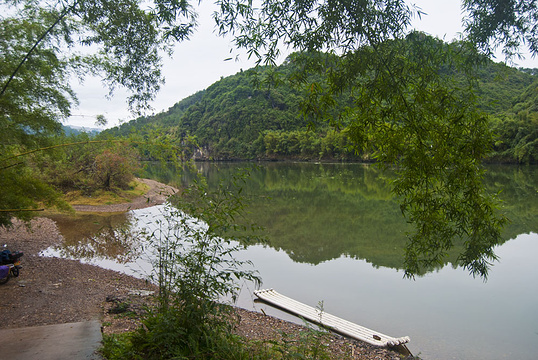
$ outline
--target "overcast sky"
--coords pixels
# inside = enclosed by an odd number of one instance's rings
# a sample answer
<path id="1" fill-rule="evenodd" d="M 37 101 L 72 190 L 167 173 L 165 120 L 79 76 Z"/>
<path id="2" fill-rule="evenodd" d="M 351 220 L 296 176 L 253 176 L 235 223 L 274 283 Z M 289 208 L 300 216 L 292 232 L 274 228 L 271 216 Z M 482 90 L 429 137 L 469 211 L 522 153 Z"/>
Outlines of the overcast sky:
<path id="1" fill-rule="evenodd" d="M 223 77 L 235 74 L 242 69 L 246 70 L 254 66 L 254 60 L 249 60 L 245 54 L 239 56 L 239 61 L 235 60 L 238 51 L 229 52 L 232 48 L 230 40 L 219 37 L 214 34 L 214 23 L 211 17 L 212 5 L 210 0 L 202 3 L 200 8 L 199 27 L 190 40 L 177 45 L 172 59 L 166 57 L 163 71 L 166 81 L 156 98 L 151 104 L 155 113 L 166 110 L 184 98 L 206 88 Z M 133 115 L 128 112 L 125 93 L 118 90 L 112 100 L 106 98 L 107 91 L 101 84 L 100 80 L 89 78 L 83 84 L 74 86 L 80 102 L 79 106 L 72 110 L 73 115 L 66 124 L 90 127 L 95 127 L 96 116 L 100 114 L 104 115 L 108 121 L 107 127 L 115 126 L 122 122 L 134 119 Z M 462 32 L 460 1 L 456 0 L 416 0 L 410 1 L 421 8 L 427 15 L 415 20 L 414 27 L 425 32 L 448 41 L 458 38 L 458 33 Z M 518 61 L 517 65 L 525 67 L 538 68 L 538 59 L 531 59 L 529 55 L 525 61 Z M 234 59 L 226 61 L 230 56 Z"/>

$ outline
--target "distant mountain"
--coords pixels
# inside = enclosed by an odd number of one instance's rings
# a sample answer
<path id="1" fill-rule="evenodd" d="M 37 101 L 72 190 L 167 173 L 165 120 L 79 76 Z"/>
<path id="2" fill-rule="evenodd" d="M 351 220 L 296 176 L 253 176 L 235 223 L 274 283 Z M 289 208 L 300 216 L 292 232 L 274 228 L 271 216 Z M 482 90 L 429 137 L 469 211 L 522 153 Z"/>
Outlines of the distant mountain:
<path id="1" fill-rule="evenodd" d="M 64 125 L 63 128 L 64 132 L 67 136 L 72 135 L 76 135 L 82 133 L 87 133 L 93 136 L 94 136 L 98 134 L 103 131 L 102 129 L 79 126 L 69 125 Z"/>
<path id="2" fill-rule="evenodd" d="M 207 159 L 246 159 L 263 158 L 330 159 L 364 160 L 368 158 L 368 154 L 355 154 L 350 148 L 343 123 L 341 128 L 333 128 L 327 123 L 313 123 L 301 116 L 300 107 L 303 95 L 300 91 L 289 86 L 257 86 L 256 82 L 273 77 L 277 71 L 281 77 L 291 72 L 293 64 L 286 62 L 278 68 L 258 68 L 255 77 L 248 70 L 222 79 L 203 90 L 180 101 L 166 111 L 150 117 L 142 117 L 103 132 L 116 136 L 126 136 L 131 132 L 161 136 L 184 147 L 191 146 L 196 157 Z M 495 153 L 490 157 L 494 161 L 528 163 L 538 162 L 538 135 L 534 135 L 538 128 L 538 69 L 516 69 L 491 61 L 479 71 L 480 95 L 480 107 L 491 116 L 492 125 L 499 137 L 495 145 Z M 350 103 L 351 95 L 345 92 L 341 96 L 340 107 Z"/>

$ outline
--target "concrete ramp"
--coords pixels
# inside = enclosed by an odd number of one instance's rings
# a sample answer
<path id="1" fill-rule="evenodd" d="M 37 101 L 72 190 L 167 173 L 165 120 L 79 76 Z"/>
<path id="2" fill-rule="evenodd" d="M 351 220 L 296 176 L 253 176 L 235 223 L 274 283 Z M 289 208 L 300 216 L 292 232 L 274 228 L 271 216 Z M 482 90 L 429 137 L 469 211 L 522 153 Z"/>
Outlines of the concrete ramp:
<path id="1" fill-rule="evenodd" d="M 55 360 L 97 360 L 102 358 L 95 352 L 101 345 L 102 336 L 101 333 L 101 325 L 99 321 L 92 321 L 24 328 L 4 329 L 0 330 L 0 346 L 2 359 Z"/>

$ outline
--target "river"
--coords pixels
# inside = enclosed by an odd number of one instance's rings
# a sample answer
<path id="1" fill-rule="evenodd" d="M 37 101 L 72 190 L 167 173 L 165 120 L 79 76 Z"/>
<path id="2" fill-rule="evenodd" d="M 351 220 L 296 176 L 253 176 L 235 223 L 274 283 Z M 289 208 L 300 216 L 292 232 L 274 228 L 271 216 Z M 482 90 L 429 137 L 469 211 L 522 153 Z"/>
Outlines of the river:
<path id="1" fill-rule="evenodd" d="M 406 231 L 410 230 L 400 212 L 397 200 L 390 194 L 391 173 L 383 173 L 374 168 L 357 164 L 269 163 L 252 168 L 243 192 L 250 201 L 248 219 L 264 227 L 265 244 L 255 244 L 238 254 L 238 258 L 251 260 L 263 279 L 263 288 L 273 288 L 283 294 L 313 306 L 323 303 L 324 311 L 395 337 L 410 336 L 409 350 L 424 359 L 535 359 L 538 355 L 538 263 L 538 167 L 490 166 L 485 183 L 489 192 L 501 191 L 502 211 L 511 221 L 503 233 L 504 242 L 495 248 L 500 260 L 491 267 L 487 281 L 470 276 L 464 269 L 456 266 L 457 248 L 450 255 L 444 265 L 428 271 L 412 280 L 403 278 L 402 265 Z M 126 249 L 137 248 L 131 243 L 138 229 L 160 217 L 164 207 L 160 206 L 112 216 L 87 215 L 76 219 L 61 217 L 55 218 L 66 240 L 64 248 L 48 252 L 74 257 L 127 272 L 147 273 L 151 270 Z M 199 163 L 196 171 L 205 175 L 210 185 L 221 179 L 229 179 L 233 170 L 252 164 L 236 163 Z M 245 282 L 237 305 L 295 321 L 293 317 L 271 307 L 253 302 L 253 285 Z M 191 178 L 185 173 L 179 178 L 166 169 L 150 168 L 147 174 L 162 181 L 176 180 L 186 183 Z"/>

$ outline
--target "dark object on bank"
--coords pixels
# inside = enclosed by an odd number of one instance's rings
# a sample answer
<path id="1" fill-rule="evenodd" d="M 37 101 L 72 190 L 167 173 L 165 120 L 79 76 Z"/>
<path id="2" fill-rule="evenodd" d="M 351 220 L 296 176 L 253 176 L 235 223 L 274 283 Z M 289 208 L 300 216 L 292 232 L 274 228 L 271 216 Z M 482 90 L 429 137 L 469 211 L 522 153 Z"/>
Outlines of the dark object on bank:
<path id="1" fill-rule="evenodd" d="M 20 259 L 23 255 L 23 252 L 16 252 L 12 253 L 11 251 L 7 249 L 0 252 L 0 285 L 7 283 L 11 277 L 18 277 L 21 268 L 22 268 Z"/>

